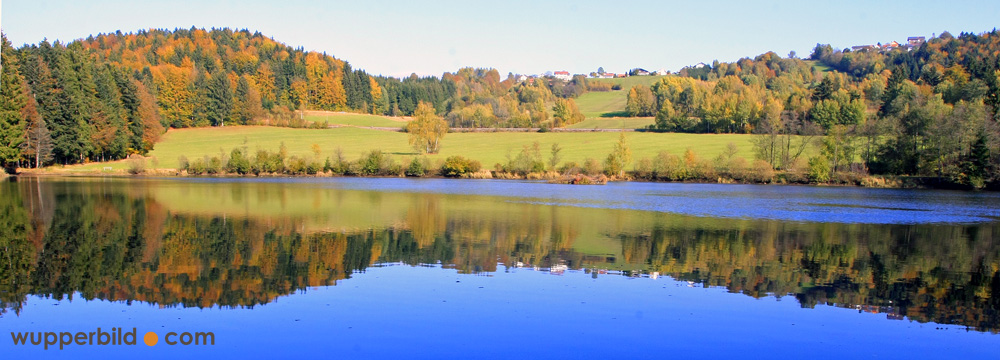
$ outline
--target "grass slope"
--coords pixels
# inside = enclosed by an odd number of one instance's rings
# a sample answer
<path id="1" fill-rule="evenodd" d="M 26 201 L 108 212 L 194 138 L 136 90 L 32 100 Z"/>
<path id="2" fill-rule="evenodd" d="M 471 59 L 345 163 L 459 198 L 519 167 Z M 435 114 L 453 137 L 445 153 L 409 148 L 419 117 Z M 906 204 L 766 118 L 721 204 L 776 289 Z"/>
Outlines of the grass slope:
<path id="1" fill-rule="evenodd" d="M 604 79 L 588 79 L 589 82 L 604 82 L 621 85 L 622 89 L 626 91 L 636 85 L 644 85 L 649 86 L 666 76 L 629 76 L 631 77 Z"/>
<path id="2" fill-rule="evenodd" d="M 579 109 L 587 119 L 583 122 L 569 126 L 569 128 L 591 129 L 595 128 L 602 129 L 620 129 L 623 125 L 627 128 L 642 128 L 654 123 L 651 118 L 630 118 L 625 111 L 628 91 L 634 86 L 639 84 L 649 86 L 661 79 L 664 76 L 634 76 L 626 78 L 604 79 L 588 79 L 588 81 L 609 83 L 621 85 L 623 90 L 600 92 L 589 92 L 582 95 L 575 100 Z"/>
<path id="3" fill-rule="evenodd" d="M 375 115 L 333 112 L 310 111 L 306 113 L 305 119 L 312 122 L 326 122 L 332 125 L 338 125 L 362 127 L 393 127 L 400 128 L 406 125 L 406 120 Z"/>
<path id="4" fill-rule="evenodd" d="M 651 117 L 643 117 L 641 118 L 589 118 L 579 123 L 568 126 L 566 128 L 583 129 L 635 129 L 644 128 L 655 123 L 655 119 Z"/>
<path id="5" fill-rule="evenodd" d="M 277 150 L 283 141 L 290 154 L 305 157 L 313 156 L 312 144 L 320 145 L 320 158 L 330 157 L 339 146 L 349 160 L 358 159 L 364 151 L 380 149 L 391 154 L 399 161 L 417 155 L 408 142 L 408 135 L 404 133 L 349 127 L 326 129 L 299 129 L 257 126 L 233 126 L 220 128 L 171 129 L 149 155 L 157 159 L 151 168 L 176 168 L 181 154 L 190 159 L 227 153 L 234 147 L 245 146 L 251 151 L 258 149 Z M 558 143 L 562 148 L 562 162 L 572 161 L 581 164 L 586 158 L 605 159 L 620 135 L 614 132 L 576 133 L 551 133 L 450 133 L 443 138 L 441 154 L 426 155 L 433 160 L 459 155 L 478 160 L 487 168 L 506 161 L 506 154 L 516 155 L 524 146 L 529 146 L 536 141 L 540 143 L 543 157 L 547 158 L 551 144 Z M 663 149 L 679 156 L 690 146 L 700 157 L 716 157 L 730 141 L 739 147 L 739 155 L 752 160 L 751 136 L 734 134 L 627 133 L 634 160 L 654 156 Z M 97 163 L 68 167 L 67 170 L 91 171 L 111 167 L 116 170 L 126 166 L 123 161 L 111 163 Z"/>
<path id="6" fill-rule="evenodd" d="M 627 90 L 617 90 L 619 91 L 595 92 L 589 92 L 580 96 L 575 100 L 580 111 L 587 118 L 595 118 L 617 116 L 628 116 L 624 113 L 627 100 Z"/>

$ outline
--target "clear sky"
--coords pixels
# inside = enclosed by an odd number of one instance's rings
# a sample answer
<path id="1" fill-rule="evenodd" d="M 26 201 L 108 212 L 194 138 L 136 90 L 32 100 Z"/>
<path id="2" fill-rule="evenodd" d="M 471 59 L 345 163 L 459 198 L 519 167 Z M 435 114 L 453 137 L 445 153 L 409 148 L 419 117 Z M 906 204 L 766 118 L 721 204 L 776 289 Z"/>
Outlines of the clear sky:
<path id="1" fill-rule="evenodd" d="M 700 1 L 479 1 L 330 1 L 182 0 L 160 1 L 112 0 L 58 1 L 34 0 L 2 0 L 0 26 L 15 46 L 47 39 L 68 41 L 99 33 L 155 28 L 226 27 L 258 31 L 290 46 L 329 53 L 371 73 L 393 76 L 436 75 L 467 66 L 495 68 L 505 73 L 534 74 L 558 70 L 587 74 L 601 67 L 610 72 L 624 72 L 633 67 L 675 70 L 698 62 L 731 61 L 773 50 L 784 57 L 792 50 L 806 57 L 817 42 L 828 43 L 838 48 L 896 40 L 902 42 L 909 36 L 930 36 L 945 31 L 978 33 L 991 30 L 1000 24 L 1000 0 L 905 1 L 857 0 L 825 1 L 781 0 L 732 1 L 728 0 Z"/>

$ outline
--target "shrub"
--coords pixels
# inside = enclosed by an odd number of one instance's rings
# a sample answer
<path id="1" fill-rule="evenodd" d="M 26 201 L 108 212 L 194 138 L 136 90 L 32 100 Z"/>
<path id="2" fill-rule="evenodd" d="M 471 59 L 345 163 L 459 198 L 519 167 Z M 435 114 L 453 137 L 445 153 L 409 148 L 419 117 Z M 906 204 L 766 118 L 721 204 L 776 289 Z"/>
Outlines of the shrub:
<path id="1" fill-rule="evenodd" d="M 426 158 L 422 159 L 414 157 L 411 161 L 404 174 L 407 176 L 419 177 L 425 175 L 428 166 L 425 166 L 425 162 L 430 163 Z"/>
<path id="2" fill-rule="evenodd" d="M 308 159 L 307 162 L 306 170 L 306 174 L 310 175 L 314 175 L 316 174 L 323 169 L 323 167 L 319 162 L 314 159 Z"/>
<path id="3" fill-rule="evenodd" d="M 666 151 L 661 151 L 654 160 L 653 165 L 653 170 L 657 179 L 676 181 L 682 181 L 688 178 L 688 170 L 683 160 L 677 156 L 670 154 Z"/>
<path id="4" fill-rule="evenodd" d="M 461 156 L 451 156 L 446 159 L 441 169 L 441 175 L 449 177 L 458 177 L 469 173 L 473 173 L 479 171 L 482 165 L 477 161 L 467 159 Z"/>
<path id="5" fill-rule="evenodd" d="M 766 162 L 768 161 L 757 159 L 753 164 L 748 174 L 747 179 L 749 181 L 763 183 L 768 183 L 773 181 L 774 175 L 774 170 L 770 163 Z"/>
<path id="6" fill-rule="evenodd" d="M 257 150 L 254 160 L 251 165 L 251 170 L 254 174 L 283 172 L 284 164 L 278 160 L 278 154 L 271 153 L 266 150 Z"/>
<path id="7" fill-rule="evenodd" d="M 226 166 L 226 171 L 233 173 L 241 174 L 241 175 L 250 173 L 252 171 L 250 159 L 245 154 L 245 149 L 235 148 L 230 153 L 229 161 Z"/>
<path id="8" fill-rule="evenodd" d="M 187 157 L 183 155 L 182 155 L 178 157 L 178 171 L 188 170 L 190 163 Z"/>
<path id="9" fill-rule="evenodd" d="M 350 163 L 345 160 L 342 149 L 338 147 L 335 151 L 333 158 L 328 158 L 327 163 L 328 165 L 324 167 L 324 171 L 329 171 L 335 174 L 343 175 L 350 172 Z"/>
<path id="10" fill-rule="evenodd" d="M 200 175 L 206 173 L 206 163 L 204 159 L 196 159 L 191 162 L 187 169 L 190 174 Z"/>
<path id="11" fill-rule="evenodd" d="M 540 144 L 535 142 L 529 146 L 524 146 L 520 152 L 516 156 L 512 158 L 508 155 L 508 159 L 507 163 L 503 168 L 504 171 L 520 175 L 526 175 L 533 172 L 545 172 L 545 162 L 543 161 L 540 149 Z"/>
<path id="12" fill-rule="evenodd" d="M 785 169 L 784 176 L 785 180 L 791 183 L 804 183 L 808 182 L 807 171 L 808 173 L 808 166 L 803 158 L 797 158 Z"/>
<path id="13" fill-rule="evenodd" d="M 648 158 L 642 158 L 637 162 L 635 166 L 634 175 L 636 178 L 649 180 L 654 178 L 653 166 L 653 162 Z"/>
<path id="14" fill-rule="evenodd" d="M 563 164 L 558 170 L 561 173 L 565 175 L 573 175 L 581 172 L 581 170 L 577 163 L 571 161 Z"/>
<path id="15" fill-rule="evenodd" d="M 742 157 L 734 157 L 728 161 L 728 170 L 727 174 L 731 179 L 739 181 L 749 181 L 750 173 L 751 172 L 746 159 Z"/>
<path id="16" fill-rule="evenodd" d="M 362 175 L 375 176 L 396 175 L 403 174 L 402 167 L 395 163 L 391 156 L 379 150 L 373 150 L 366 153 L 358 160 L 358 173 Z"/>
<path id="17" fill-rule="evenodd" d="M 146 160 L 140 155 L 136 154 L 128 155 L 127 164 L 128 168 L 127 169 L 128 173 L 135 175 L 141 174 L 146 171 Z"/>
<path id="18" fill-rule="evenodd" d="M 205 172 L 208 174 L 218 174 L 222 172 L 224 168 L 223 160 L 218 157 L 214 156 L 210 158 L 206 154 L 205 167 Z"/>
<path id="19" fill-rule="evenodd" d="M 307 164 L 305 158 L 300 158 L 296 156 L 293 156 L 288 159 L 287 164 L 287 173 L 294 175 L 300 175 L 306 173 Z"/>
<path id="20" fill-rule="evenodd" d="M 585 174 L 591 176 L 595 176 L 602 173 L 602 167 L 599 161 L 595 159 L 591 158 L 587 158 L 584 163 L 583 169 L 582 169 Z"/>
<path id="21" fill-rule="evenodd" d="M 826 157 L 821 155 L 809 159 L 808 164 L 808 171 L 807 176 L 809 181 L 819 183 L 829 182 L 830 178 L 830 165 Z"/>

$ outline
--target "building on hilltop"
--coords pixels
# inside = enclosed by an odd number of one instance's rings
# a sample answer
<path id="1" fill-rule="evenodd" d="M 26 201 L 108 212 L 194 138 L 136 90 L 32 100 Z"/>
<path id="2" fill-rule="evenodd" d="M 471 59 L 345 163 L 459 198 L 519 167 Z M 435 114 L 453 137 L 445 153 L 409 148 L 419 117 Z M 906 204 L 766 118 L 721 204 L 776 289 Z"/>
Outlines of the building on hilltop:
<path id="1" fill-rule="evenodd" d="M 567 71 L 555 71 L 552 76 L 557 79 L 563 80 L 566 81 L 572 80 L 572 75 Z"/>
<path id="2" fill-rule="evenodd" d="M 636 68 L 631 71 L 631 73 L 632 75 L 637 76 L 645 76 L 650 75 L 650 72 L 644 69 L 640 68 Z"/>
<path id="3" fill-rule="evenodd" d="M 908 37 L 907 40 L 908 46 L 913 47 L 917 47 L 924 43 L 925 41 L 925 37 L 921 36 L 917 36 L 913 37 Z"/>

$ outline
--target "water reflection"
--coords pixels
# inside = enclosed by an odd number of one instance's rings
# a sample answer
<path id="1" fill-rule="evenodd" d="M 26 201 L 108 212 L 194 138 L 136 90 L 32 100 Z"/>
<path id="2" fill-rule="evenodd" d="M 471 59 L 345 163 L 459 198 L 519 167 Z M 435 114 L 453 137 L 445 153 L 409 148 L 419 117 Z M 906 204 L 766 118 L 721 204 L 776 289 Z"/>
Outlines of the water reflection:
<path id="1" fill-rule="evenodd" d="M 485 273 L 525 266 L 557 272 L 581 268 L 593 275 L 668 276 L 698 286 L 714 286 L 755 297 L 792 296 L 804 307 L 828 305 L 886 314 L 887 318 L 963 325 L 995 333 L 1000 327 L 1000 244 L 994 239 L 1000 227 L 997 222 L 969 224 L 885 225 L 719 219 L 645 211 L 545 205 L 497 196 L 394 192 L 345 189 L 326 183 L 213 182 L 51 179 L 24 178 L 0 184 L 0 299 L 4 316 L 20 313 L 29 294 L 61 299 L 77 294 L 87 299 L 148 302 L 166 307 L 254 307 L 309 287 L 333 285 L 355 273 L 383 263 L 437 264 L 466 273 Z"/>

